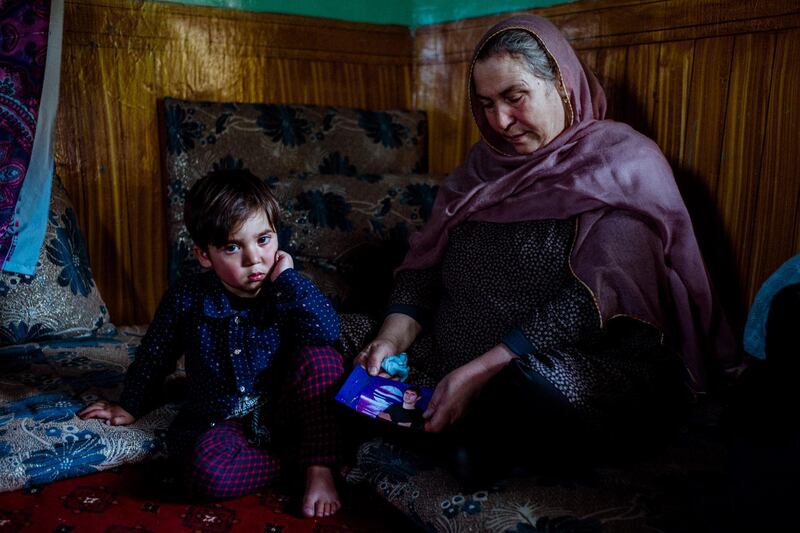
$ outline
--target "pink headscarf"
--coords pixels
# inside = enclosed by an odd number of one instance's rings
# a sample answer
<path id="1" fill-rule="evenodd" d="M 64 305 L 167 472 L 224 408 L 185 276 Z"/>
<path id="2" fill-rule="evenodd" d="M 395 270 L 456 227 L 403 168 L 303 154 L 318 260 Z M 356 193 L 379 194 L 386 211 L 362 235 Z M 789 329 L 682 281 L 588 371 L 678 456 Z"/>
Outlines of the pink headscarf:
<path id="1" fill-rule="evenodd" d="M 692 228 L 690 218 L 674 180 L 670 166 L 656 144 L 627 125 L 605 119 L 605 95 L 593 74 L 583 66 L 569 43 L 555 26 L 541 17 L 529 15 L 507 19 L 490 29 L 477 46 L 470 71 L 470 95 L 472 111 L 483 138 L 468 153 L 467 160 L 442 182 L 431 217 L 423 230 L 410 238 L 411 247 L 400 269 L 423 269 L 440 262 L 451 229 L 466 220 L 501 222 L 578 217 L 578 231 L 569 261 L 575 274 L 593 293 L 603 322 L 622 314 L 653 324 L 676 342 L 696 390 L 703 390 L 706 384 L 705 356 L 713 352 L 725 367 L 736 366 L 738 354 L 733 337 L 713 297 L 711 285 Z M 471 73 L 480 50 L 492 36 L 509 29 L 522 29 L 535 35 L 555 62 L 572 114 L 571 124 L 552 141 L 531 154 L 520 155 L 490 127 L 476 97 Z M 618 220 L 621 214 L 643 221 L 635 250 L 618 235 Z"/>

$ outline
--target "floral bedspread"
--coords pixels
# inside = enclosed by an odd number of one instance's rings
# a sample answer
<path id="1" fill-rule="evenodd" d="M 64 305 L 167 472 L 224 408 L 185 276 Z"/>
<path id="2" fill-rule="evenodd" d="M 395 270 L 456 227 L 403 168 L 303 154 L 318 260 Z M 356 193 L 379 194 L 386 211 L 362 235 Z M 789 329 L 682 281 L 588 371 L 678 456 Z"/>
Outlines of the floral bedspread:
<path id="1" fill-rule="evenodd" d="M 45 341 L 0 348 L 0 473 L 0 491 L 9 491 L 103 470 L 127 463 L 138 462 L 158 455 L 162 449 L 161 436 L 175 414 L 175 406 L 168 404 L 146 415 L 130 426 L 108 426 L 96 420 L 82 421 L 74 414 L 87 403 L 98 398 L 116 399 L 121 391 L 125 373 L 144 332 L 144 328 L 123 328 L 113 335 L 79 339 Z"/>
<path id="2" fill-rule="evenodd" d="M 688 428 L 663 447 L 641 457 L 615 461 L 569 472 L 549 473 L 520 472 L 467 491 L 448 470 L 423 454 L 383 438 L 376 438 L 362 444 L 358 451 L 355 467 L 347 474 L 347 482 L 372 488 L 379 496 L 402 512 L 424 531 L 458 533 L 467 531 L 618 533 L 706 531 L 721 531 L 718 513 L 728 496 L 726 489 L 725 454 L 715 433 L 704 420 L 701 426 Z"/>

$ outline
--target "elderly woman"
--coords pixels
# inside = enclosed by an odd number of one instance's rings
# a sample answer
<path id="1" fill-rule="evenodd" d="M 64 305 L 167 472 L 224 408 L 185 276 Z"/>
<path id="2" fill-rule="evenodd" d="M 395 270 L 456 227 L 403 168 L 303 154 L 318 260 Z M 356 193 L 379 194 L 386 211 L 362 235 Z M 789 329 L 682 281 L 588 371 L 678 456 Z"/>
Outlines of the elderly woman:
<path id="1" fill-rule="evenodd" d="M 496 25 L 478 44 L 470 70 L 470 105 L 482 137 L 471 150 L 465 163 L 442 182 L 431 219 L 421 233 L 412 237 L 410 250 L 399 270 L 387 315 L 370 341 L 364 322 L 345 321 L 351 336 L 364 336 L 355 362 L 378 374 L 384 357 L 408 350 L 414 380 L 435 384 L 435 392 L 425 415 L 427 432 L 472 430 L 470 439 L 484 434 L 503 445 L 534 428 L 538 441 L 563 441 L 571 430 L 623 429 L 644 422 L 655 428 L 666 422 L 662 416 L 677 412 L 689 386 L 699 392 L 707 385 L 708 355 L 716 355 L 714 364 L 735 365 L 736 351 L 716 305 L 688 215 L 667 162 L 655 143 L 624 124 L 604 119 L 605 95 L 591 72 L 584 68 L 568 42 L 552 24 L 537 16 L 518 16 Z"/>

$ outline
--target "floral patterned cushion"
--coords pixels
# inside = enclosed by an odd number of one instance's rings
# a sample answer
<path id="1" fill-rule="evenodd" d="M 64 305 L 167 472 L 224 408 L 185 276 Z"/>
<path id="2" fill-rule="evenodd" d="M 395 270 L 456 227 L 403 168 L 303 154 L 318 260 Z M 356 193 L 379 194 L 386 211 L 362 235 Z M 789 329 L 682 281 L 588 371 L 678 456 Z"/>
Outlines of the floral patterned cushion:
<path id="1" fill-rule="evenodd" d="M 381 310 L 391 287 L 391 273 L 405 254 L 406 236 L 428 220 L 439 181 L 429 175 L 414 173 L 426 170 L 426 119 L 423 111 L 378 112 L 326 107 L 191 102 L 167 99 L 164 104 L 168 188 L 169 262 L 169 282 L 176 280 L 182 273 L 200 268 L 190 253 L 191 242 L 183 222 L 184 197 L 193 183 L 211 170 L 222 168 L 246 168 L 264 179 L 283 207 L 283 226 L 279 232 L 280 245 L 294 256 L 296 268 L 314 280 L 341 311 L 371 312 Z"/>
<path id="2" fill-rule="evenodd" d="M 356 465 L 347 475 L 348 483 L 366 486 L 406 515 L 424 531 L 572 532 L 591 533 L 704 530 L 697 518 L 718 506 L 728 480 L 724 442 L 720 435 L 691 429 L 650 456 L 599 465 L 570 473 L 554 473 L 542 474 L 519 472 L 509 477 L 466 490 L 450 472 L 424 455 L 383 438 L 376 438 L 362 444 L 358 450 Z"/>
<path id="3" fill-rule="evenodd" d="M 0 373 L 3 377 L 3 386 L 0 392 L 0 475 L 0 492 L 49 483 L 56 480 L 86 474 L 145 459 L 161 452 L 162 435 L 177 411 L 174 404 L 167 404 L 146 415 L 129 426 L 108 426 L 96 420 L 82 421 L 74 414 L 88 403 L 101 397 L 115 401 L 121 391 L 126 370 L 144 333 L 143 328 L 123 328 L 114 335 L 77 339 L 61 339 L 9 346 L 0 349 Z"/>
<path id="4" fill-rule="evenodd" d="M 44 338 L 86 336 L 98 331 L 105 332 L 113 330 L 106 307 L 94 282 L 85 245 L 72 204 L 57 176 L 53 185 L 46 236 L 38 260 L 35 274 L 31 276 L 2 272 L 0 276 L 0 345 L 28 342 Z"/>
<path id="5" fill-rule="evenodd" d="M 247 166 L 259 175 L 276 176 L 319 174 L 364 175 L 390 173 L 427 173 L 427 120 L 425 111 L 382 111 L 302 105 L 223 103 L 189 101 L 167 98 L 164 102 L 164 120 L 169 167 L 182 170 L 196 179 L 207 172 L 219 154 L 236 154 L 240 157 L 248 155 Z"/>

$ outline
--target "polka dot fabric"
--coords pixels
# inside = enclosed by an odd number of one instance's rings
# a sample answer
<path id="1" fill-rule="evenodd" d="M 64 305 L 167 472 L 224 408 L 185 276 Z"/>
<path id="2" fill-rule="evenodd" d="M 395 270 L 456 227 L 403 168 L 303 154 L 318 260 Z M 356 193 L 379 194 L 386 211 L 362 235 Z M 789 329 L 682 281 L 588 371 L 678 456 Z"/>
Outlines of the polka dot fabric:
<path id="1" fill-rule="evenodd" d="M 190 418 L 198 427 L 234 416 L 242 416 L 253 409 L 262 394 L 268 392 L 268 370 L 281 355 L 304 346 L 332 345 L 339 338 L 339 320 L 331 305 L 314 284 L 293 269 L 281 273 L 274 283 L 263 286 L 254 305 L 241 309 L 235 309 L 227 292 L 215 274 L 211 272 L 185 277 L 174 284 L 164 297 L 127 373 L 125 387 L 119 403 L 134 416 L 140 416 L 151 408 L 165 377 L 174 370 L 178 358 L 185 354 L 187 398 L 177 418 Z"/>
<path id="2" fill-rule="evenodd" d="M 452 231 L 441 264 L 431 269 L 402 271 L 398 275 L 388 312 L 406 312 L 424 323 L 426 315 L 433 317 L 424 335 L 408 350 L 417 381 L 430 384 L 502 342 L 522 358 L 523 362 L 553 385 L 580 411 L 595 418 L 604 413 L 617 412 L 634 398 L 648 396 L 646 390 L 663 376 L 674 377 L 674 372 L 663 372 L 665 366 L 671 369 L 674 357 L 662 344 L 660 333 L 644 324 L 633 323 L 625 328 L 601 329 L 599 313 L 589 290 L 573 275 L 568 262 L 576 226 L 575 219 L 526 221 L 505 224 L 471 221 L 465 222 Z"/>

